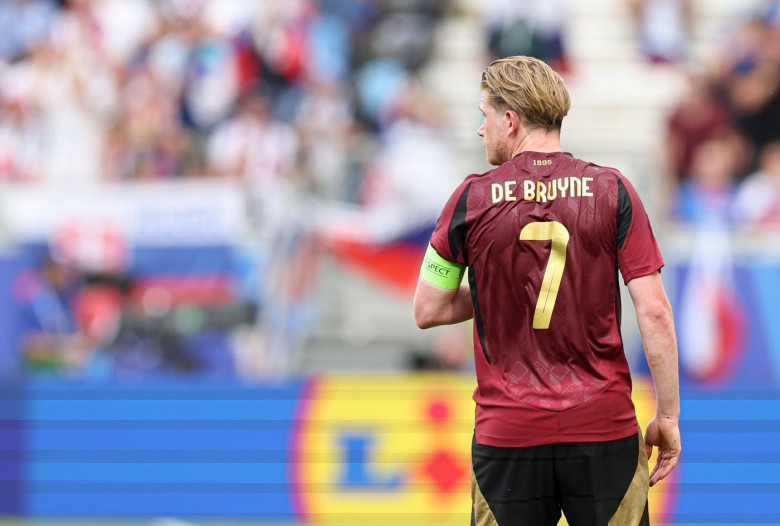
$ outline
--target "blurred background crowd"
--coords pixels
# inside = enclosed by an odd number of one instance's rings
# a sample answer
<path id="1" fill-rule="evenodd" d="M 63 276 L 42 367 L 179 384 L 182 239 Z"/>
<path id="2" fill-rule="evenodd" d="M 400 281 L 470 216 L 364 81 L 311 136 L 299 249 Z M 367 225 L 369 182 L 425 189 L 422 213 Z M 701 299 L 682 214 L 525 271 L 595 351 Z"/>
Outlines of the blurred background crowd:
<path id="1" fill-rule="evenodd" d="M 392 134 L 392 125 L 405 116 L 429 126 L 441 125 L 434 106 L 414 94 L 413 75 L 427 61 L 436 24 L 447 9 L 447 2 L 419 0 L 384 2 L 353 0 L 272 2 L 197 0 L 66 0 L 8 0 L 0 4 L 3 124 L 2 179 L 30 183 L 57 181 L 84 182 L 219 176 L 263 182 L 284 178 L 303 190 L 346 201 L 356 200 L 371 145 L 379 134 Z"/>
<path id="2" fill-rule="evenodd" d="M 421 84 L 419 74 L 431 57 L 438 22 L 458 9 L 457 3 L 438 0 L 297 0 L 289 2 L 259 2 L 236 0 L 4 0 L 0 6 L 0 127 L 0 179 L 20 183 L 130 181 L 212 176 L 237 178 L 254 183 L 284 180 L 299 190 L 348 204 L 377 198 L 383 192 L 367 183 L 376 171 L 409 170 L 409 166 L 393 167 L 410 147 L 428 147 L 431 152 L 415 152 L 420 163 L 428 162 L 426 153 L 447 157 L 447 144 L 420 146 L 437 140 L 446 124 L 434 92 Z M 780 98 L 780 9 L 777 2 L 761 2 L 732 21 L 708 61 L 694 60 L 689 50 L 697 11 L 693 0 L 625 0 L 634 22 L 639 46 L 649 64 L 678 66 L 686 75 L 686 86 L 668 117 L 663 174 L 668 183 L 671 217 L 688 222 L 710 215 L 766 226 L 778 223 L 777 181 Z M 559 0 L 529 9 L 528 2 L 490 1 L 481 5 L 485 59 L 521 53 L 545 59 L 563 73 L 577 74 L 566 52 L 566 4 Z"/>
<path id="3" fill-rule="evenodd" d="M 518 53 L 541 57 L 562 73 L 574 92 L 573 133 L 564 125 L 563 145 L 573 144 L 573 153 L 600 162 L 599 152 L 622 149 L 621 140 L 599 139 L 590 129 L 609 124 L 626 110 L 616 102 L 599 113 L 578 112 L 587 103 L 588 74 L 583 51 L 574 46 L 572 2 L 413 0 L 1 0 L 0 5 L 0 179 L 6 200 L 34 215 L 89 187 L 78 207 L 94 207 L 108 188 L 145 188 L 141 203 L 162 184 L 174 195 L 192 183 L 235 190 L 246 231 L 215 244 L 230 245 L 228 285 L 219 293 L 180 294 L 160 285 L 159 276 L 176 270 L 143 267 L 143 257 L 132 251 L 145 244 L 121 229 L 90 234 L 68 223 L 68 212 L 57 213 L 47 233 L 28 237 L 6 219 L 3 229 L 6 246 L 31 245 L 21 266 L 30 271 L 10 279 L 29 314 L 21 332 L 39 334 L 21 347 L 41 349 L 40 332 L 77 334 L 83 342 L 63 357 L 39 356 L 32 363 L 56 362 L 66 369 L 83 367 L 85 356 L 154 319 L 157 354 L 156 363 L 171 363 L 180 370 L 193 370 L 197 361 L 177 351 L 196 318 L 217 319 L 216 328 L 253 327 L 230 339 L 236 362 L 257 374 L 317 369 L 316 358 L 301 358 L 300 348 L 354 347 L 399 337 L 405 359 L 390 365 L 418 368 L 469 368 L 466 331 L 437 331 L 433 341 L 414 336 L 407 310 L 422 248 L 451 189 L 468 173 L 486 170 L 476 133 L 479 72 L 494 58 Z M 709 3 L 691 0 L 620 0 L 591 7 L 614 14 L 637 71 L 660 78 L 663 103 L 653 108 L 654 141 L 620 168 L 635 180 L 663 231 L 673 225 L 780 232 L 780 1 L 719 2 L 721 16 L 707 34 L 700 26 Z M 84 284 L 102 287 L 84 307 Z M 156 287 L 142 286 L 144 269 L 154 275 Z M 191 242 L 199 246 L 198 231 L 184 223 Z M 202 275 L 195 274 L 186 286 L 203 288 Z M 604 143 L 590 153 L 586 136 Z M 474 30 L 462 39 L 457 20 Z M 33 302 L 43 283 L 52 291 Z M 93 264 L 95 249 L 103 256 L 102 264 Z M 603 117 L 604 123 L 585 122 L 590 116 Z M 605 163 L 625 159 L 606 154 Z M 167 244 L 186 244 L 173 235 Z"/>
<path id="4" fill-rule="evenodd" d="M 767 2 L 759 5 L 749 16 L 734 23 L 710 60 L 700 64 L 686 61 L 685 28 L 694 23 L 682 10 L 687 2 L 671 2 L 680 5 L 680 16 L 685 20 L 677 46 L 671 46 L 662 54 L 650 51 L 650 59 L 678 63 L 686 69 L 685 88 L 668 116 L 665 143 L 664 174 L 673 199 L 669 214 L 672 219 L 688 223 L 720 221 L 733 225 L 741 224 L 760 229 L 780 229 L 780 154 L 780 2 Z M 644 2 L 649 5 L 662 2 Z"/>
<path id="5" fill-rule="evenodd" d="M 199 524 L 346 524 L 461 524 L 468 513 L 469 442 L 473 429 L 473 353 L 470 324 L 419 331 L 410 308 L 422 258 L 442 205 L 465 175 L 489 170 L 478 135 L 479 76 L 492 59 L 518 53 L 542 58 L 564 76 L 573 104 L 562 126 L 562 147 L 577 157 L 618 169 L 633 183 L 645 204 L 666 261 L 662 277 L 674 310 L 679 344 L 684 451 L 681 467 L 650 496 L 653 524 L 779 524 L 777 446 L 780 376 L 780 47 L 780 0 L 0 0 L 0 413 L 0 524 L 35 524 L 35 517 L 72 524 L 128 524 L 190 525 L 173 517 L 197 518 Z M 622 333 L 640 423 L 652 417 L 655 403 L 627 290 L 622 286 Z"/>

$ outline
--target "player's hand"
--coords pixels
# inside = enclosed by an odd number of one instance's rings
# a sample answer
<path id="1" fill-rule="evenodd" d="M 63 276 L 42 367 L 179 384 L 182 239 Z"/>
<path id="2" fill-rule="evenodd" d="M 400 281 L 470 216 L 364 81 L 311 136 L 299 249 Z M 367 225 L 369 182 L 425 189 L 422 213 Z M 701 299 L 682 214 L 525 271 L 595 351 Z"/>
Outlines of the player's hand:
<path id="1" fill-rule="evenodd" d="M 651 457 L 653 446 L 658 447 L 658 452 L 655 465 L 652 470 L 649 477 L 649 484 L 652 486 L 667 476 L 671 472 L 678 462 L 681 451 L 681 442 L 679 429 L 677 420 L 663 419 L 656 416 L 648 424 L 645 435 L 645 442 L 648 459 Z"/>

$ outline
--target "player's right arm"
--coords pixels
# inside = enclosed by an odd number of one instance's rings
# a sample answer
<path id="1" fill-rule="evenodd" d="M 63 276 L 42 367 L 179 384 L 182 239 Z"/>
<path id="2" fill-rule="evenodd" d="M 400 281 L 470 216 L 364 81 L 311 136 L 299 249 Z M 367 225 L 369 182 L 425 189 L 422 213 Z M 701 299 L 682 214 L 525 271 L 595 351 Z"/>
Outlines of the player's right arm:
<path id="1" fill-rule="evenodd" d="M 422 329 L 430 328 L 435 326 L 459 323 L 473 318 L 473 310 L 469 288 L 467 284 L 461 284 L 458 289 L 451 290 L 438 288 L 420 278 L 415 292 L 414 307 L 415 323 Z"/>
<path id="2" fill-rule="evenodd" d="M 635 278 L 628 282 L 627 286 L 636 310 L 637 320 L 647 361 L 653 378 L 657 401 L 656 414 L 648 425 L 645 435 L 648 459 L 654 446 L 658 448 L 657 461 L 650 475 L 650 486 L 666 477 L 677 464 L 681 450 L 679 426 L 680 405 L 679 396 L 678 355 L 672 311 L 658 271 L 651 274 Z"/>

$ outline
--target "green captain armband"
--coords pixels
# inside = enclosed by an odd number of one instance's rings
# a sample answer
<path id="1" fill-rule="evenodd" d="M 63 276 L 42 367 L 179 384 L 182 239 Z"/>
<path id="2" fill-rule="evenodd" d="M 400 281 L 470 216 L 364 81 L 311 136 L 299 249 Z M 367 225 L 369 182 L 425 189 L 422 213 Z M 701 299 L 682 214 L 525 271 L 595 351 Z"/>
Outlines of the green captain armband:
<path id="1" fill-rule="evenodd" d="M 433 247 L 429 244 L 424 258 L 420 274 L 423 280 L 433 285 L 446 289 L 457 289 L 463 277 L 465 266 L 460 264 L 448 261 L 440 256 Z"/>

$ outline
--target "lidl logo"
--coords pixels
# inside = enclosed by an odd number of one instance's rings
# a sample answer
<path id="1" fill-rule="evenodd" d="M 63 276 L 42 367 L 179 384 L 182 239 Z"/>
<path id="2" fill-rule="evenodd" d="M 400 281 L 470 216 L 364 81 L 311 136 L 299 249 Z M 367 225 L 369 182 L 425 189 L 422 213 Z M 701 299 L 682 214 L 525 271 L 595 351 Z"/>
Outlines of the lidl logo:
<path id="1" fill-rule="evenodd" d="M 316 525 L 351 524 L 410 524 L 461 525 L 468 522 L 470 511 L 470 447 L 474 422 L 474 406 L 471 397 L 476 382 L 464 375 L 436 375 L 360 378 L 352 377 L 322 377 L 311 385 L 298 421 L 297 442 L 294 446 L 293 475 L 297 512 L 303 523 Z M 655 406 L 650 389 L 637 384 L 635 401 L 642 425 L 651 417 Z M 658 492 L 651 502 L 651 513 L 659 519 L 669 493 Z"/>
<path id="2" fill-rule="evenodd" d="M 364 379 L 328 377 L 320 379 L 311 389 L 309 401 L 300 420 L 299 441 L 294 465 L 300 515 L 310 524 L 354 523 L 358 524 L 393 523 L 461 524 L 470 513 L 469 474 L 470 443 L 473 430 L 474 406 L 471 397 L 475 383 L 459 375 Z"/>

